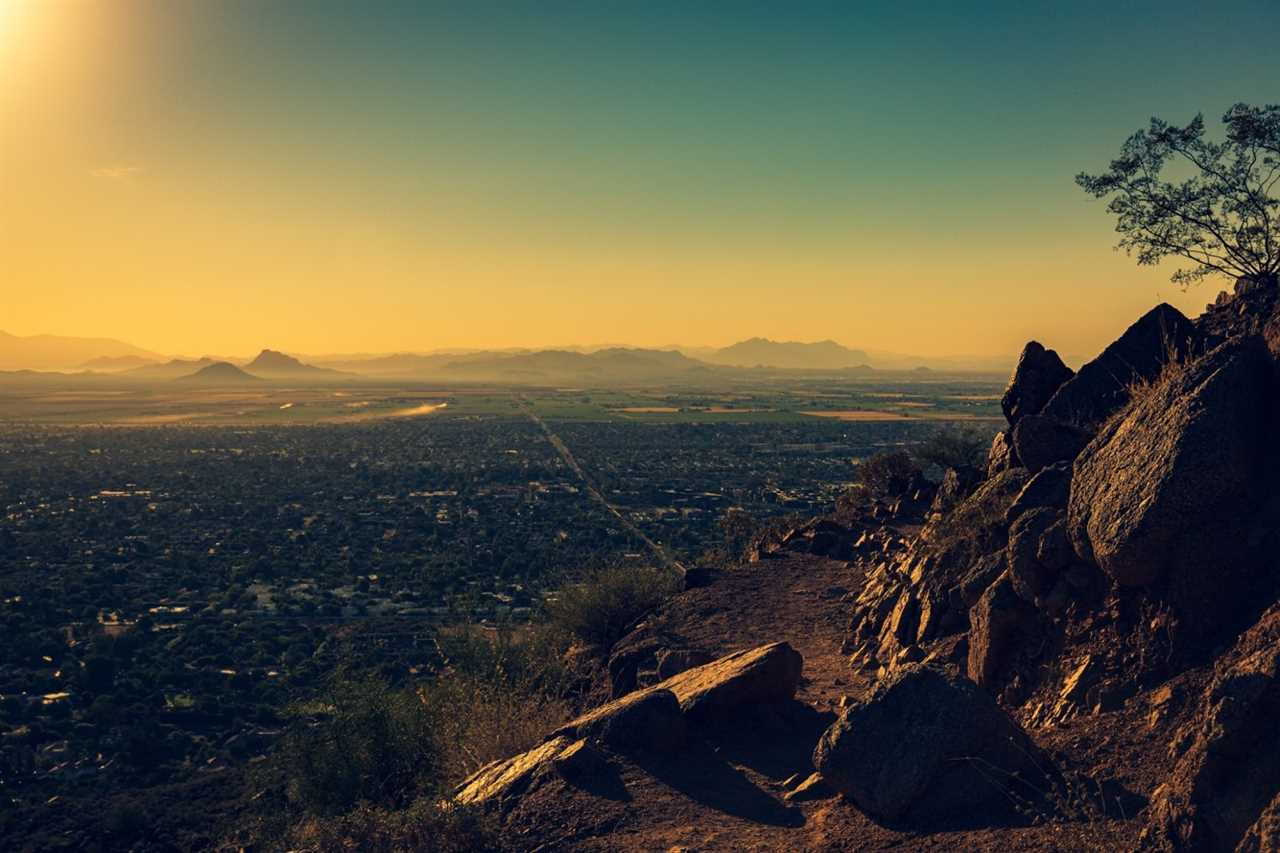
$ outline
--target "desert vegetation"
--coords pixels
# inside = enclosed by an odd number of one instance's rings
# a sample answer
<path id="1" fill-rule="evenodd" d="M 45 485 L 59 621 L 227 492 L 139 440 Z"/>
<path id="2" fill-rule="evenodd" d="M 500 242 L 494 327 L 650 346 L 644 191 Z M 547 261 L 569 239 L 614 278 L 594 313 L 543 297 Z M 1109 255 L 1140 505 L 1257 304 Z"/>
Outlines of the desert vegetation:
<path id="1" fill-rule="evenodd" d="M 1168 258 L 1191 263 L 1174 272 L 1171 280 L 1187 286 L 1211 275 L 1273 281 L 1280 267 L 1280 105 L 1254 106 L 1238 102 L 1224 114 L 1225 140 L 1208 139 L 1202 114 L 1182 127 L 1153 117 L 1148 128 L 1131 135 L 1105 173 L 1079 175 L 1076 182 L 1092 196 L 1109 199 L 1108 210 L 1116 216 L 1120 248 L 1134 255 L 1141 265 L 1155 265 Z"/>

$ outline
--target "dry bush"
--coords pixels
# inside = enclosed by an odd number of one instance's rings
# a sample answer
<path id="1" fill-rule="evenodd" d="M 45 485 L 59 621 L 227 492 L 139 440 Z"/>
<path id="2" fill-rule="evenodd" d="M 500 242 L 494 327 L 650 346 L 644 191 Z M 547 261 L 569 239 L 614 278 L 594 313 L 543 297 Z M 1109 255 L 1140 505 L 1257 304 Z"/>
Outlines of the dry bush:
<path id="1" fill-rule="evenodd" d="M 265 784 L 283 787 L 278 810 L 268 802 L 252 833 L 265 848 L 288 847 L 312 850 L 497 850 L 490 831 L 473 813 L 454 807 L 448 799 L 456 785 L 482 765 L 530 749 L 570 716 L 570 705 L 563 697 L 569 678 L 561 661 L 565 643 L 556 633 L 532 626 L 519 633 L 506 628 L 491 636 L 473 629 L 443 638 L 438 645 L 446 666 L 430 684 L 395 689 L 374 676 L 352 676 L 340 669 L 324 692 L 313 701 L 294 707 L 292 724 L 261 778 Z"/>
<path id="2" fill-rule="evenodd" d="M 1195 356 L 1183 353 L 1179 347 L 1171 340 L 1165 339 L 1163 364 L 1159 373 L 1151 378 L 1136 377 L 1127 384 L 1126 388 L 1130 403 L 1120 411 L 1126 413 L 1142 401 L 1164 390 L 1181 379 L 1189 370 L 1196 360 Z"/>
<path id="3" fill-rule="evenodd" d="M 420 798 L 404 809 L 392 810 L 362 804 L 348 813 L 334 818 L 308 818 L 296 824 L 282 841 L 282 848 L 330 853 L 349 853 L 356 850 L 365 853 L 398 853 L 402 851 L 431 851 L 435 853 L 497 853 L 507 849 L 497 828 L 488 817 L 475 810 L 444 804 L 434 799 Z"/>
<path id="4" fill-rule="evenodd" d="M 527 751 L 542 742 L 547 734 L 569 719 L 571 714 L 569 704 L 562 699 L 504 683 L 463 676 L 444 678 L 423 690 L 422 694 L 436 721 L 435 735 L 439 751 L 441 781 L 452 787 L 486 764 Z"/>

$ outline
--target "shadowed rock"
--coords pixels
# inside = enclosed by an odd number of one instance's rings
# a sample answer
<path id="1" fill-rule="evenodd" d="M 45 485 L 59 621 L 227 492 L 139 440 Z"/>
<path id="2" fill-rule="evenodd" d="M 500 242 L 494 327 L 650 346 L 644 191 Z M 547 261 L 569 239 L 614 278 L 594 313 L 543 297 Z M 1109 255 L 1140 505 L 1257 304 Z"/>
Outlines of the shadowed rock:
<path id="1" fill-rule="evenodd" d="M 1139 319 L 1095 359 L 1081 367 L 1075 376 L 1063 383 L 1040 412 L 1043 416 L 1091 430 L 1128 401 L 1128 387 L 1135 382 L 1155 379 L 1169 360 L 1180 361 L 1190 352 L 1195 331 L 1191 322 L 1175 308 L 1162 303 Z"/>
<path id="2" fill-rule="evenodd" d="M 1225 526 L 1246 510 L 1260 480 L 1272 393 L 1271 368 L 1264 345 L 1255 337 L 1226 343 L 1156 384 L 1124 414 L 1113 420 L 1090 444 L 1075 462 L 1068 509 L 1070 538 L 1078 554 L 1092 560 L 1117 582 L 1127 585 L 1147 585 L 1168 571 L 1212 572 L 1223 556 Z"/>
<path id="3" fill-rule="evenodd" d="M 967 671 L 970 679 L 984 688 L 993 689 L 999 674 L 1023 635 L 1031 615 L 1026 604 L 1018 595 L 1010 575 L 1006 572 L 982 594 L 970 611 L 970 623 Z"/>
<path id="4" fill-rule="evenodd" d="M 1280 794 L 1280 671 L 1280 609 L 1273 607 L 1258 623 L 1241 637 L 1204 693 L 1197 713 L 1175 736 L 1169 751 L 1179 758 L 1168 781 L 1154 795 L 1144 839 L 1151 848 L 1182 851 L 1211 851 L 1239 849 L 1274 850 L 1272 846 L 1259 846 L 1264 837 L 1276 838 L 1276 799 Z"/>
<path id="5" fill-rule="evenodd" d="M 1010 581 L 1017 594 L 1026 601 L 1035 602 L 1050 591 L 1056 579 L 1056 572 L 1066 565 L 1049 566 L 1040 560 L 1041 543 L 1060 521 L 1062 514 L 1060 510 L 1042 507 L 1023 514 L 1012 524 L 1006 553 Z"/>
<path id="6" fill-rule="evenodd" d="M 1055 351 L 1046 349 L 1037 341 L 1030 341 L 1025 346 L 1018 360 L 1013 374 L 1001 400 L 1002 411 L 1011 426 L 1015 426 L 1022 416 L 1038 414 L 1058 388 L 1075 374 L 1062 361 Z"/>
<path id="7" fill-rule="evenodd" d="M 1041 767 L 1048 767 L 1024 732 L 1000 709 L 992 698 L 971 682 L 929 665 L 908 665 L 895 673 L 867 699 L 850 705 L 820 739 L 812 759 L 821 776 L 870 816 L 889 822 L 919 823 L 994 824 L 1009 819 L 1011 799 L 1028 797 L 1041 778 Z"/>
<path id="8" fill-rule="evenodd" d="M 1073 460 L 1092 437 L 1091 433 L 1075 425 L 1046 416 L 1028 415 L 1020 420 L 1012 432 L 1012 439 L 1016 454 L 1024 467 L 1033 473 L 1060 462 Z"/>
<path id="9" fill-rule="evenodd" d="M 994 436 L 988 456 L 986 471 L 988 477 L 993 477 L 1002 472 L 1011 468 L 1017 467 L 1021 464 L 1013 448 L 1012 437 L 1009 430 L 1003 430 Z"/>
<path id="10" fill-rule="evenodd" d="M 1006 515 L 1006 521 L 1011 524 L 1021 515 L 1030 510 L 1043 507 L 1066 508 L 1069 496 L 1072 469 L 1070 463 L 1060 462 L 1042 469 L 1032 477 L 1014 499 Z"/>

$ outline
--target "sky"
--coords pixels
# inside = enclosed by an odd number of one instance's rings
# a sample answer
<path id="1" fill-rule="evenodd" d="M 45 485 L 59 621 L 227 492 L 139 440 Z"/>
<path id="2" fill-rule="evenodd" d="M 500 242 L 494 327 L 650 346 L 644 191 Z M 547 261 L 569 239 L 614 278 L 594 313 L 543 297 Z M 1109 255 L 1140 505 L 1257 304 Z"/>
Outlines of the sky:
<path id="1" fill-rule="evenodd" d="M 1276 103 L 1280 73 L 1268 36 L 1280 31 L 1280 4 L 1273 2 L 694 2 L 333 2 L 329 0 L 0 0 L 0 329 L 10 333 L 112 336 L 167 354 L 250 354 L 264 347 L 319 353 L 610 343 L 721 345 L 755 335 L 926 355 L 1005 355 L 1033 337 L 1068 354 L 1091 356 L 1158 300 L 1195 315 L 1229 282 L 1207 282 L 1185 293 L 1167 280 L 1174 267 L 1142 268 L 1117 251 L 1110 214 L 1072 183 L 1077 171 L 1102 171 L 1126 136 L 1155 115 L 1182 122 L 1203 111 L 1213 126 L 1233 102 Z"/>

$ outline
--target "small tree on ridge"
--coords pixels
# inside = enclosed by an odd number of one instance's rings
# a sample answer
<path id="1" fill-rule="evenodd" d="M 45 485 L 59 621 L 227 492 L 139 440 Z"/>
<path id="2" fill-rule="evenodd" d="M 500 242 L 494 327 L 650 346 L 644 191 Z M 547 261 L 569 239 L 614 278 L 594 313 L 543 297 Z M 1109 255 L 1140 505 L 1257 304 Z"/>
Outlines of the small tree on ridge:
<path id="1" fill-rule="evenodd" d="M 1152 266 L 1171 256 L 1193 264 L 1176 271 L 1171 280 L 1185 287 L 1211 275 L 1273 280 L 1280 271 L 1280 199 L 1275 195 L 1280 176 L 1280 105 L 1254 107 L 1239 102 L 1223 116 L 1227 137 L 1222 143 L 1206 139 L 1203 115 L 1198 115 L 1183 128 L 1152 117 L 1149 128 L 1130 135 L 1107 172 L 1098 175 L 1078 174 L 1076 183 L 1096 198 L 1112 197 L 1107 209 L 1117 216 L 1118 247 L 1136 256 L 1139 264 Z M 1181 180 L 1161 178 L 1167 167 L 1168 173 L 1190 175 Z"/>

